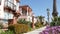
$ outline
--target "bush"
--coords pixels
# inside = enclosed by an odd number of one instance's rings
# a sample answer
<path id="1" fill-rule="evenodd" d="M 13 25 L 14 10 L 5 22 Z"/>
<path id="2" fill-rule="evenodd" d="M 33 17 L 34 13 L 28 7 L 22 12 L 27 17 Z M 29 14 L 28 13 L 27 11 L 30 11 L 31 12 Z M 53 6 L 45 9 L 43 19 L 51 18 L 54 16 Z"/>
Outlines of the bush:
<path id="1" fill-rule="evenodd" d="M 28 21 L 27 21 L 23 19 L 19 19 L 17 22 L 17 23 L 22 24 L 28 24 L 28 25 L 32 22 Z"/>
<path id="2" fill-rule="evenodd" d="M 3 23 L 0 23 L 0 29 L 4 28 L 3 27 Z"/>
<path id="3" fill-rule="evenodd" d="M 14 27 L 15 29 L 14 25 L 10 24 L 8 27 L 8 29 L 14 32 L 15 32 L 15 31 Z"/>
<path id="4" fill-rule="evenodd" d="M 54 21 L 50 23 L 50 26 L 55 26 L 55 22 Z"/>
<path id="5" fill-rule="evenodd" d="M 53 21 L 52 19 L 52 23 L 51 21 L 50 26 L 60 26 L 60 17 L 55 17 Z"/>
<path id="6" fill-rule="evenodd" d="M 35 27 L 39 28 L 43 25 L 41 23 L 37 22 L 36 24 L 35 22 Z"/>
<path id="7" fill-rule="evenodd" d="M 0 34 L 14 34 L 13 31 L 8 30 L 8 31 L 5 32 L 1 30 Z"/>
<path id="8" fill-rule="evenodd" d="M 58 23 L 57 21 L 57 26 L 60 26 L 60 20 Z"/>
<path id="9" fill-rule="evenodd" d="M 50 23 L 50 26 L 60 26 L 60 21 L 56 22 L 54 22 L 54 21 Z"/>
<path id="10" fill-rule="evenodd" d="M 21 34 L 29 31 L 29 29 L 28 25 L 22 24 L 13 24 L 15 25 L 11 25 L 7 28 L 9 28 L 9 30 L 13 30 L 15 33 L 16 34 Z M 11 26 L 12 26 L 12 27 L 11 28 Z"/>
<path id="11" fill-rule="evenodd" d="M 0 34 L 4 31 L 0 29 Z"/>

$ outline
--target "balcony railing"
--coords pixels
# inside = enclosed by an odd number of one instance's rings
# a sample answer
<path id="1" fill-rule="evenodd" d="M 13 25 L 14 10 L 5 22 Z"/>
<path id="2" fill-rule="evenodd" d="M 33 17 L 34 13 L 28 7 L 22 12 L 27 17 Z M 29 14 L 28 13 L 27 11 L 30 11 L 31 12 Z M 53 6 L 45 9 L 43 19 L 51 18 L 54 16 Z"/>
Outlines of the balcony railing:
<path id="1" fill-rule="evenodd" d="M 10 2 L 11 1 L 5 1 L 5 2 L 4 6 L 7 7 L 12 8 L 10 9 L 16 10 L 16 5 L 15 4 Z"/>

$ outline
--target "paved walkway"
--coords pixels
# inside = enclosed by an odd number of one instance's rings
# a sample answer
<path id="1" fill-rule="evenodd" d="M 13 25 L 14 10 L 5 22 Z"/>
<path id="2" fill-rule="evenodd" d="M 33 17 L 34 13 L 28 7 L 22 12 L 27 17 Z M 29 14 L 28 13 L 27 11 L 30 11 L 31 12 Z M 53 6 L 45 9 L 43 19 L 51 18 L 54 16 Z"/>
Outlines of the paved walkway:
<path id="1" fill-rule="evenodd" d="M 43 31 L 46 27 L 46 26 L 43 27 L 30 32 L 26 33 L 23 34 L 38 34 Z"/>

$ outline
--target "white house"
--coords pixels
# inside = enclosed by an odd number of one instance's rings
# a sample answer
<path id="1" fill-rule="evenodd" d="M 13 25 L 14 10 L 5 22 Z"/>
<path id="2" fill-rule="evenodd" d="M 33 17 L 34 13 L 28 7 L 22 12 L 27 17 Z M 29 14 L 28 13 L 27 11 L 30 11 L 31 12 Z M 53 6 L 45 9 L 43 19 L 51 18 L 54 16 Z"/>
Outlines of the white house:
<path id="1" fill-rule="evenodd" d="M 0 22 L 2 22 L 4 24 L 8 24 L 8 22 L 13 22 L 14 20 L 14 14 L 18 14 L 15 12 L 19 11 L 19 0 L 0 0 Z"/>

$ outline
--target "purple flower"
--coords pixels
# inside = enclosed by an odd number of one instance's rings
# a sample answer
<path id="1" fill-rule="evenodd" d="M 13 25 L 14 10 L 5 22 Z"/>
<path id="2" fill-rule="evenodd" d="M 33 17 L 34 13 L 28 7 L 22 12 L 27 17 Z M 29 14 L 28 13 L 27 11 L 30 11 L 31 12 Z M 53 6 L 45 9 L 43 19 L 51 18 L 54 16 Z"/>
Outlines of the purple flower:
<path id="1" fill-rule="evenodd" d="M 41 31 L 39 34 L 43 34 Z"/>
<path id="2" fill-rule="evenodd" d="M 52 34 L 55 34 L 55 31 L 57 30 L 52 30 Z"/>
<path id="3" fill-rule="evenodd" d="M 41 33 L 43 34 L 47 34 L 51 33 L 54 34 L 58 34 L 60 31 L 60 26 L 52 26 L 54 27 L 47 26 L 46 29 Z"/>
<path id="4" fill-rule="evenodd" d="M 49 34 L 49 32 L 45 32 L 45 34 Z"/>

